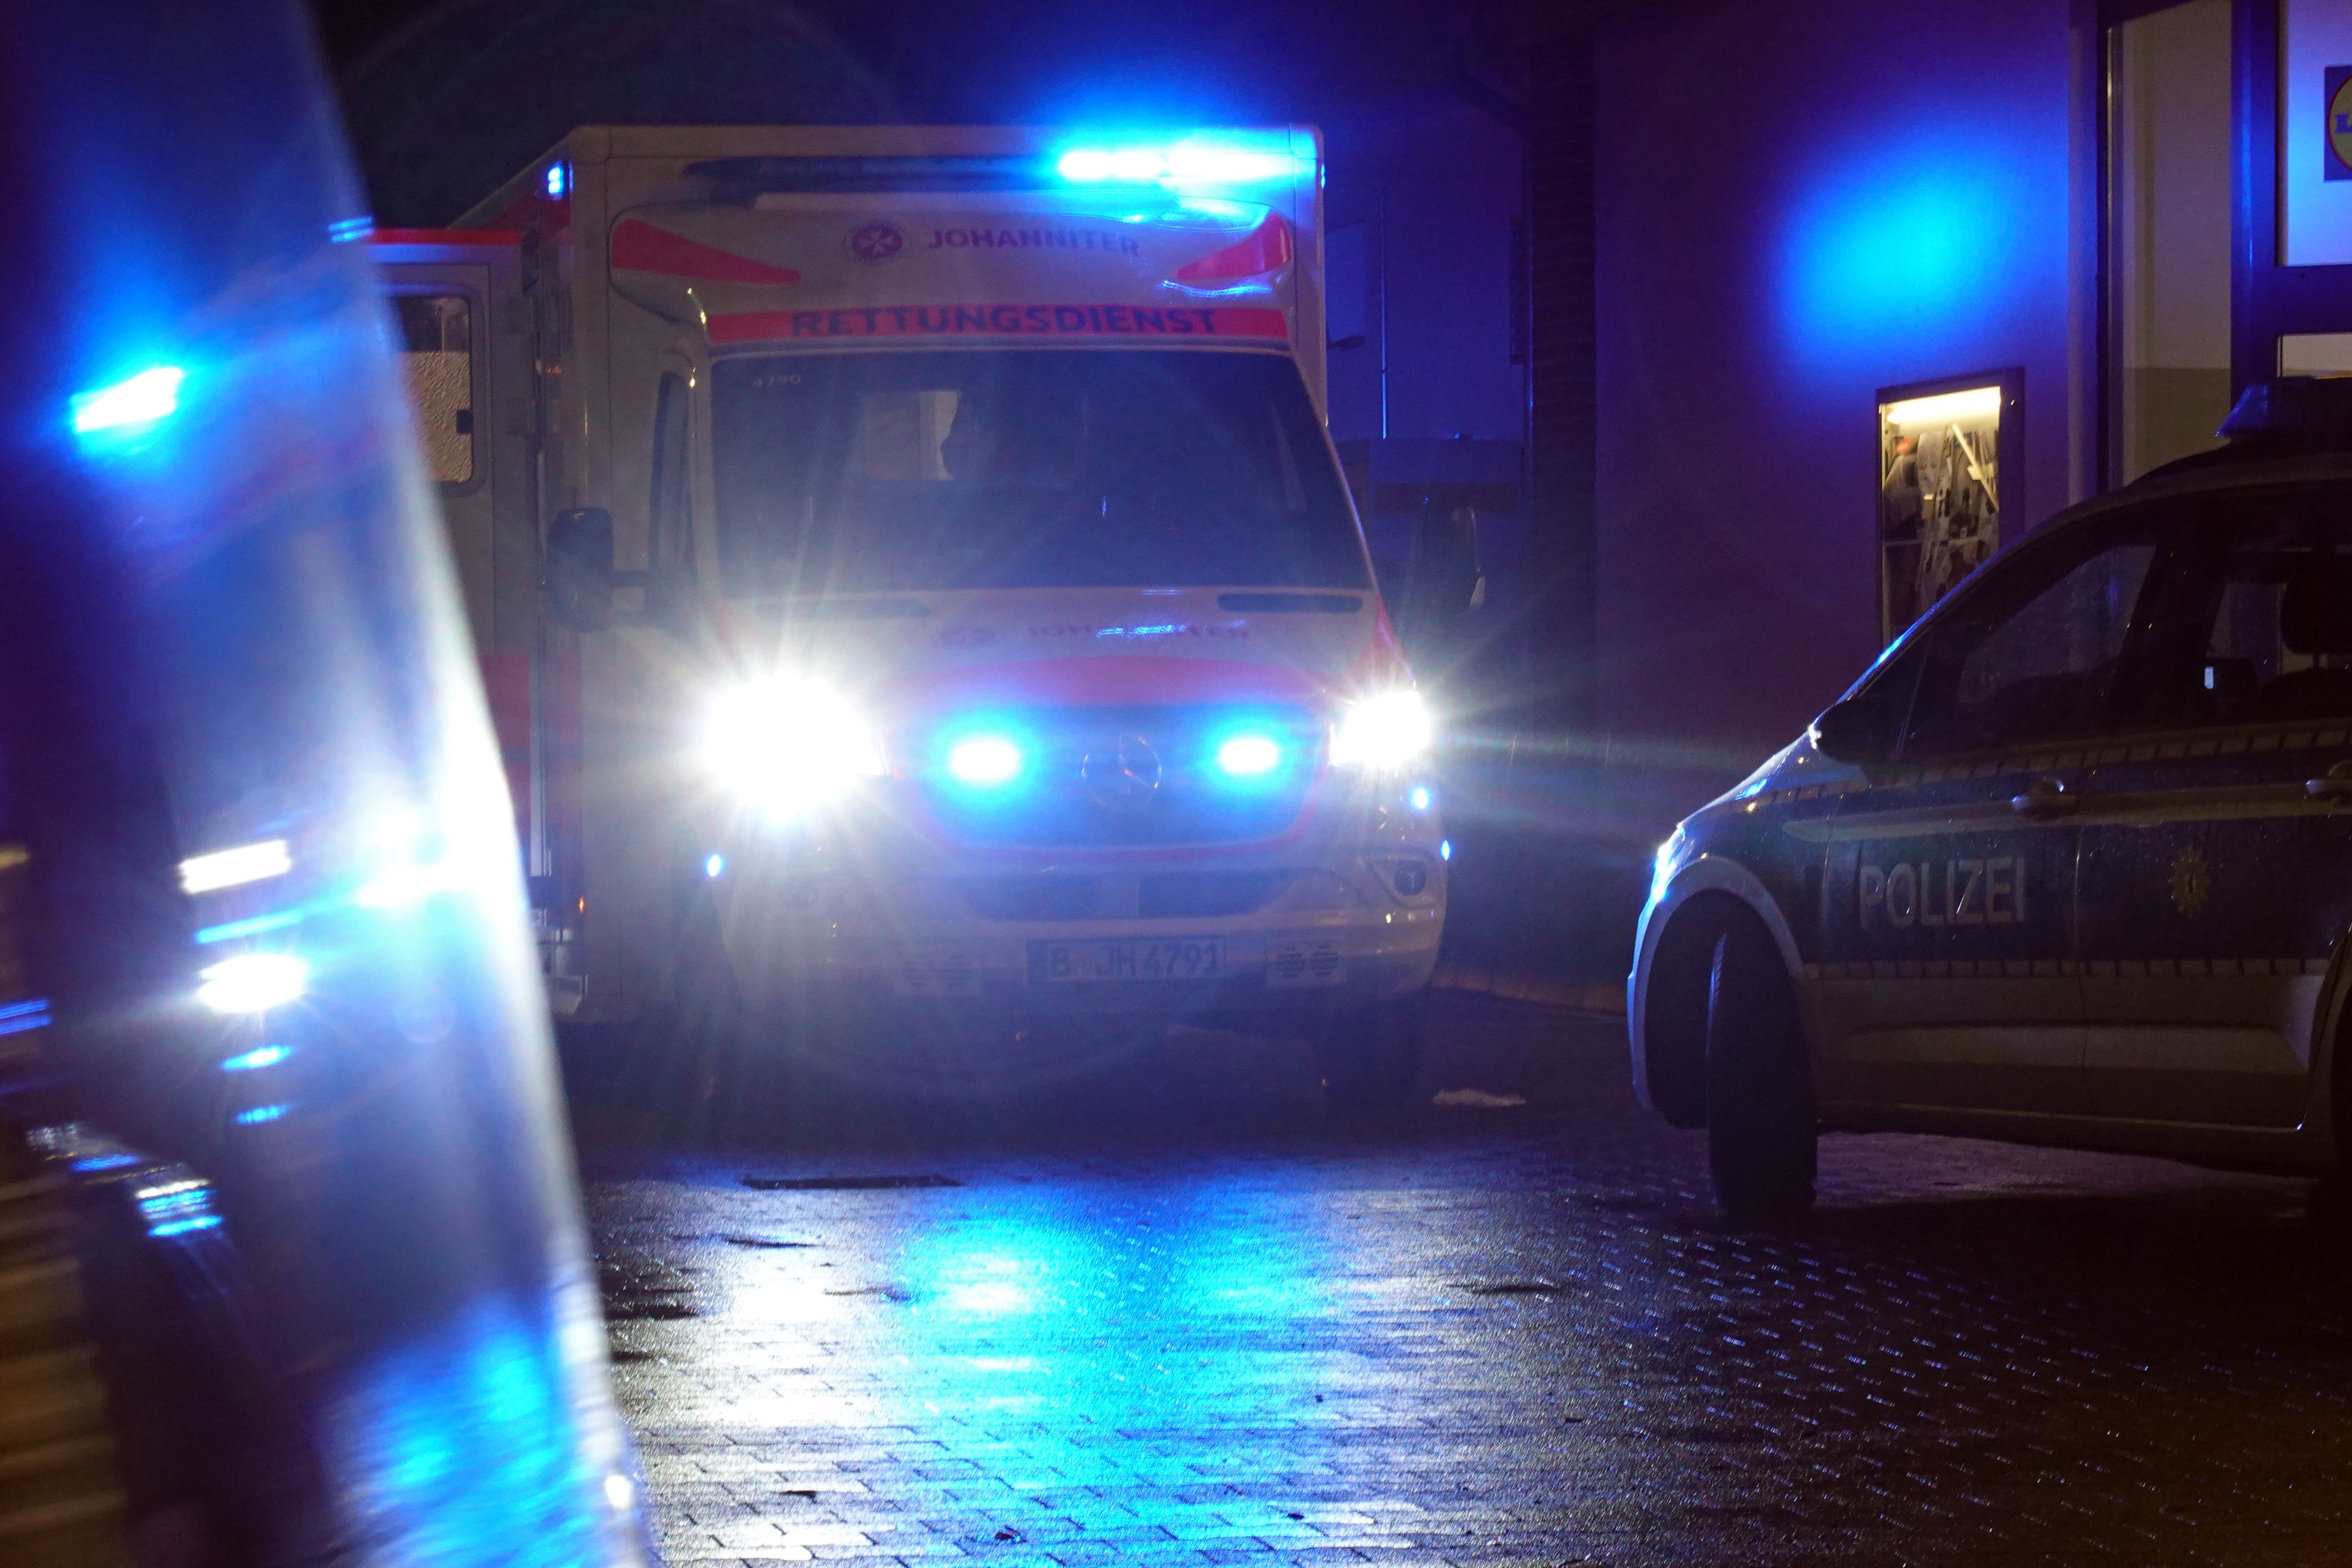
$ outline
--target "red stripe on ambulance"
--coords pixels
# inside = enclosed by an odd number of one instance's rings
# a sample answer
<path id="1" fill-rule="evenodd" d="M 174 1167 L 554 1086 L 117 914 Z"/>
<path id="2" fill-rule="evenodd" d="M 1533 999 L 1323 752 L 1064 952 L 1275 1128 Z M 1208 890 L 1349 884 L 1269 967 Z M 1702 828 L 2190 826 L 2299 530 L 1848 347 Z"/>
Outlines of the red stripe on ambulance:
<path id="1" fill-rule="evenodd" d="M 861 307 L 822 310 L 743 312 L 713 316 L 708 324 L 711 342 L 719 344 L 785 340 L 1010 336 L 1105 336 L 1167 339 L 1206 338 L 1286 340 L 1288 333 L 1283 311 L 1268 308 L 1111 305 L 998 305 Z"/>
<path id="2" fill-rule="evenodd" d="M 615 226 L 611 238 L 610 257 L 615 268 L 724 282 L 789 285 L 802 281 L 798 271 L 744 257 L 679 235 L 640 220 L 628 218 Z"/>

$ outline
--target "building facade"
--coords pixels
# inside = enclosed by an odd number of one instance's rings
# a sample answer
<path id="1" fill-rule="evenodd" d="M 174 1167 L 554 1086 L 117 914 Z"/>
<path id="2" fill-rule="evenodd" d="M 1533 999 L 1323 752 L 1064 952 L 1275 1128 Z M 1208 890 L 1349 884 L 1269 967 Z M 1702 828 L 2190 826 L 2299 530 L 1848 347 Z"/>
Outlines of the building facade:
<path id="1" fill-rule="evenodd" d="M 2202 445 L 2248 379 L 2291 371 L 2352 371 L 2352 0 L 1950 0 L 1895 5 L 1857 1 L 1664 0 L 1535 27 L 1528 53 L 1528 212 L 1534 236 L 1530 554 L 1547 581 L 1546 670 L 1555 718 L 1626 767 L 1675 776 L 1654 798 L 1677 811 L 1752 766 L 1837 696 L 1890 639 L 1978 561 L 2068 505 Z"/>

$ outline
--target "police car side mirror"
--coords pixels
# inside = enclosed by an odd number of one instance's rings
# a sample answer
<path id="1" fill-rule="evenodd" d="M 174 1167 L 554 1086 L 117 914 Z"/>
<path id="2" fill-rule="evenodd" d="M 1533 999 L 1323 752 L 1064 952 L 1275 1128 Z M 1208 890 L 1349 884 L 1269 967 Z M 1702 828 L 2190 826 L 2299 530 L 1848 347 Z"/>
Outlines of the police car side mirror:
<path id="1" fill-rule="evenodd" d="M 547 538 L 545 583 L 551 614 L 558 622 L 575 631 L 596 631 L 613 624 L 615 580 L 613 517 L 604 508 L 581 508 L 558 512 L 550 523 Z"/>
<path id="2" fill-rule="evenodd" d="M 1892 738 L 1885 731 L 1883 710 L 1861 698 L 1839 702 L 1822 713 L 1811 725 L 1809 735 L 1815 750 L 1832 760 L 1861 765 L 1884 759 L 1892 754 Z"/>

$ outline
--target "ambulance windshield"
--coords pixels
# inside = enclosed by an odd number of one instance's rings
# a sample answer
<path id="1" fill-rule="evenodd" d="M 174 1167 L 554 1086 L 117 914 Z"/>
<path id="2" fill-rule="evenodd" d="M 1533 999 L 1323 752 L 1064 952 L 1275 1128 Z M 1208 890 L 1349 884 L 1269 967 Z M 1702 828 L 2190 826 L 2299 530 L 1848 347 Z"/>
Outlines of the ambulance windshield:
<path id="1" fill-rule="evenodd" d="M 1345 496 L 1296 368 L 1278 355 L 1171 350 L 1011 350 L 775 356 L 719 361 L 714 372 L 714 448 L 721 575 L 730 596 L 1056 586 L 1368 586 L 1367 570 Z"/>

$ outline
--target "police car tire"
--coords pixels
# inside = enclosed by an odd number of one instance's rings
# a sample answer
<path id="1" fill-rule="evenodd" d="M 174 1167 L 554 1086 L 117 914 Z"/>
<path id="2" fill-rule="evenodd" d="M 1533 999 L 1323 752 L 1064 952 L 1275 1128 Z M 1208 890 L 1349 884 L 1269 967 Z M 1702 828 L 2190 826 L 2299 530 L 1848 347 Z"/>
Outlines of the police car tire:
<path id="1" fill-rule="evenodd" d="M 1420 995 L 1333 1013 L 1316 1041 L 1316 1059 L 1328 1107 L 1346 1113 L 1372 1113 L 1396 1111 L 1411 1102 L 1418 1086 L 1423 1052 L 1425 1010 Z"/>
<path id="2" fill-rule="evenodd" d="M 1717 940 L 1706 975 L 1706 1079 L 1710 1174 L 1718 1206 L 1728 1218 L 1742 1223 L 1771 1223 L 1799 1217 L 1813 1206 L 1819 1124 L 1794 994 L 1771 936 L 1749 915 L 1728 920 Z"/>

